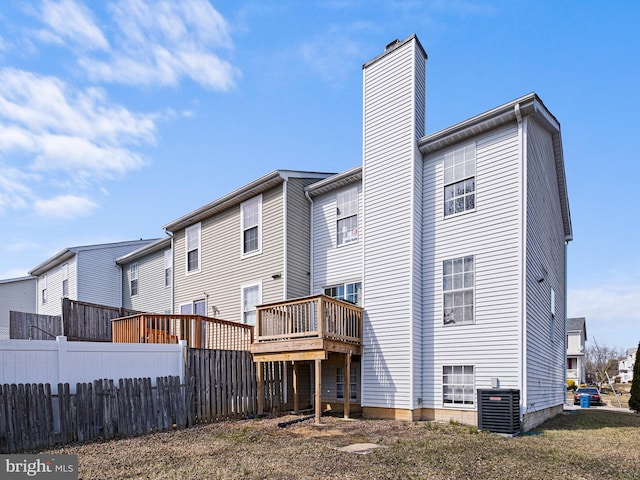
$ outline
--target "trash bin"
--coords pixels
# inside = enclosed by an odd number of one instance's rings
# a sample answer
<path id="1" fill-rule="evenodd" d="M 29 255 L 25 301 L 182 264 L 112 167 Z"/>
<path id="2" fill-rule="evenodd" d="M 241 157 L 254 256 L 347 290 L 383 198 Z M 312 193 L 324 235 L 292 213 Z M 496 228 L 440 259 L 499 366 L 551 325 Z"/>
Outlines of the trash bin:
<path id="1" fill-rule="evenodd" d="M 590 398 L 591 398 L 589 394 L 581 394 L 580 397 L 580 407 L 583 408 L 590 408 Z"/>

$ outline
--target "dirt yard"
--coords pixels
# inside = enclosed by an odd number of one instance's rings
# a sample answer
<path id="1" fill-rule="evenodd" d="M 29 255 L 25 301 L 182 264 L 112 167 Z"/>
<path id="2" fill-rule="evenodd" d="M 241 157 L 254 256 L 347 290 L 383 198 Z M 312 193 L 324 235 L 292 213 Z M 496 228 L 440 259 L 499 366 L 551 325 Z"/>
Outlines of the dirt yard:
<path id="1" fill-rule="evenodd" d="M 224 422 L 142 437 L 58 448 L 47 452 L 79 455 L 80 478 L 85 479 L 453 479 L 625 479 L 640 478 L 640 415 L 603 409 L 578 409 L 560 415 L 529 434 L 513 438 L 507 438 L 453 423 L 409 422 L 366 420 L 346 420 L 324 417 L 320 427 L 304 421 L 281 429 L 277 424 L 292 417 Z M 364 452 L 341 451 L 337 449 L 356 444 L 373 444 L 382 448 L 365 447 Z"/>

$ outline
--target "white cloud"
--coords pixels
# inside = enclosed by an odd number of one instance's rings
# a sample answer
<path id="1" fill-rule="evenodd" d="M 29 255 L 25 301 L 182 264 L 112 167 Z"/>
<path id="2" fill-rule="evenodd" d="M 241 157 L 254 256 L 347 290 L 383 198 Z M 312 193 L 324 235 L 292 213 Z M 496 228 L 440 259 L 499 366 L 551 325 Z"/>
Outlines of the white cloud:
<path id="1" fill-rule="evenodd" d="M 217 10 L 206 0 L 185 0 L 181 2 L 137 0 L 124 0 L 111 5 L 110 9 L 119 32 L 115 37 L 112 49 L 106 57 L 83 56 L 77 61 L 93 81 L 122 83 L 132 85 L 154 85 L 175 86 L 184 78 L 188 78 L 204 87 L 223 91 L 232 88 L 240 74 L 239 70 L 213 51 L 219 49 L 230 49 L 232 44 L 227 23 Z"/>
<path id="2" fill-rule="evenodd" d="M 27 186 L 33 178 L 31 175 L 24 173 L 18 169 L 0 163 L 0 214 L 6 209 L 26 209 L 30 200 L 33 196 L 31 189 Z M 2 135 L 0 130 L 0 143 Z"/>
<path id="3" fill-rule="evenodd" d="M 88 216 L 98 205 L 87 197 L 69 194 L 57 196 L 53 198 L 42 200 L 43 199 L 36 200 L 34 206 L 37 213 L 42 217 L 62 219 L 68 220 L 83 216 Z"/>
<path id="4" fill-rule="evenodd" d="M 106 50 L 109 46 L 106 39 L 101 31 L 95 23 L 89 10 L 86 6 L 72 0 L 65 0 L 55 1 L 47 0 L 43 3 L 42 12 L 42 20 L 50 30 L 41 30 L 38 36 L 43 41 L 61 44 L 67 40 L 82 48 Z"/>

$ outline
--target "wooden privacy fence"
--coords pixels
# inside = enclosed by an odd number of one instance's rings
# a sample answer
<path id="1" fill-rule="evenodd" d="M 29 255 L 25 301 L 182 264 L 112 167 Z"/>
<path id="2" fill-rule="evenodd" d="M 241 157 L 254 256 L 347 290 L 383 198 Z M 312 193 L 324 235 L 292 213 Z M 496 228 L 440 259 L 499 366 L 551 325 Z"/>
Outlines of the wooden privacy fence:
<path id="1" fill-rule="evenodd" d="M 10 316 L 9 339 L 53 340 L 58 336 L 63 335 L 62 328 L 62 320 L 60 316 L 53 316 L 29 313 L 22 312 L 10 311 L 9 316 Z"/>
<path id="2" fill-rule="evenodd" d="M 178 377 L 159 377 L 156 381 L 156 387 L 152 387 L 150 379 L 121 379 L 117 387 L 113 380 L 97 380 L 92 383 L 77 384 L 76 394 L 69 394 L 69 384 L 58 384 L 58 395 L 52 395 L 50 384 L 0 384 L 0 453 L 19 453 L 59 444 L 103 438 L 125 437 L 176 428 L 184 428 L 188 422 L 187 406 L 191 399 L 181 384 Z"/>
<path id="3" fill-rule="evenodd" d="M 189 417 L 192 423 L 204 423 L 231 417 L 256 415 L 257 409 L 257 385 L 256 366 L 250 353 L 245 351 L 214 350 L 208 349 L 190 349 L 187 353 L 187 374 L 193 389 L 192 401 L 190 405 Z M 265 411 L 278 411 L 284 402 L 283 382 L 284 370 L 281 362 L 262 362 L 265 385 Z"/>

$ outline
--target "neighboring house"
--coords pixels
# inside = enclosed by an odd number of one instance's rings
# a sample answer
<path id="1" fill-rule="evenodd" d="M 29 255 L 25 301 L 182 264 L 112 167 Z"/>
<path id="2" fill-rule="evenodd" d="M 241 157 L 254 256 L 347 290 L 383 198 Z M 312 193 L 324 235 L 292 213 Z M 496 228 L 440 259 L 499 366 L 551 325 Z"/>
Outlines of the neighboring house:
<path id="1" fill-rule="evenodd" d="M 116 259 L 155 240 L 149 240 L 127 241 L 107 244 L 91 245 L 66 248 L 31 270 L 29 274 L 37 278 L 36 303 L 35 313 L 49 315 L 62 315 L 62 298 L 103 305 L 120 307 L 122 302 L 122 276 L 119 267 L 116 263 Z"/>
<path id="2" fill-rule="evenodd" d="M 166 225 L 164 229 L 173 236 L 173 313 L 197 314 L 255 325 L 256 305 L 304 296 L 310 294 L 310 205 L 304 190 L 308 185 L 331 175 L 324 173 L 278 170 L 264 176 Z"/>
<path id="3" fill-rule="evenodd" d="M 477 422 L 477 390 L 495 387 L 519 390 L 521 427 L 525 430 L 562 411 L 565 397 L 566 246 L 572 236 L 559 123 L 536 94 L 530 94 L 425 137 L 426 54 L 415 35 L 389 44 L 383 53 L 364 65 L 362 286 L 364 314 L 364 340 L 361 370 L 361 403 L 364 416 L 406 419 L 452 419 L 468 423 Z"/>
<path id="4" fill-rule="evenodd" d="M 173 279 L 171 241 L 171 237 L 164 237 L 146 245 L 117 259 L 116 263 L 120 266 L 122 274 L 122 301 L 119 306 L 132 310 L 154 313 L 172 313 L 171 290 Z"/>
<path id="5" fill-rule="evenodd" d="M 30 276 L 10 279 L 0 280 L 0 339 L 9 339 L 9 312 L 14 311 L 30 313 L 34 313 L 36 309 L 36 279 Z"/>
<path id="6" fill-rule="evenodd" d="M 567 380 L 573 380 L 578 385 L 582 384 L 586 382 L 585 369 L 585 343 L 587 340 L 587 331 L 585 318 L 567 318 L 566 341 L 567 371 L 566 376 Z"/>
<path id="7" fill-rule="evenodd" d="M 627 357 L 623 359 L 619 362 L 619 374 L 621 383 L 630 383 L 633 381 L 634 367 L 636 359 L 637 351 L 637 347 L 632 348 L 627 348 Z"/>

